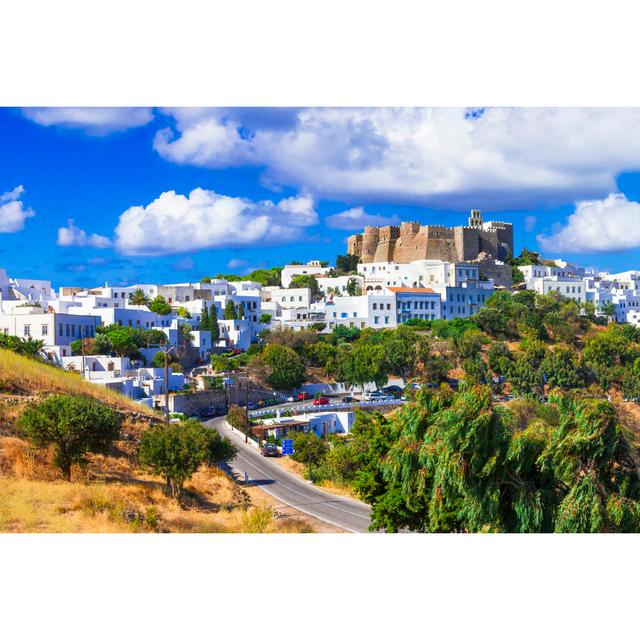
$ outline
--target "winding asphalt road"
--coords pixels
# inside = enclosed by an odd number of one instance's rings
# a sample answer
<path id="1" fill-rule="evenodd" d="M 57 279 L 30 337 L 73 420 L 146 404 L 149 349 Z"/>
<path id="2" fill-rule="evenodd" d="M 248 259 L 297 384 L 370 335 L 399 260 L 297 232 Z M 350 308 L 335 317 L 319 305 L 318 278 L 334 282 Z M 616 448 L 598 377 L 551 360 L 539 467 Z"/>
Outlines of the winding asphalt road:
<path id="1" fill-rule="evenodd" d="M 232 470 L 238 474 L 241 480 L 246 472 L 251 483 L 259 487 L 282 503 L 325 522 L 350 532 L 359 533 L 367 533 L 370 522 L 370 507 L 358 501 L 344 497 L 332 495 L 320 490 L 282 469 L 274 460 L 262 457 L 255 447 L 244 442 L 244 436 L 235 430 L 231 431 L 225 424 L 225 417 L 220 417 L 204 422 L 206 426 L 213 428 L 236 444 L 238 452 L 231 464 Z"/>

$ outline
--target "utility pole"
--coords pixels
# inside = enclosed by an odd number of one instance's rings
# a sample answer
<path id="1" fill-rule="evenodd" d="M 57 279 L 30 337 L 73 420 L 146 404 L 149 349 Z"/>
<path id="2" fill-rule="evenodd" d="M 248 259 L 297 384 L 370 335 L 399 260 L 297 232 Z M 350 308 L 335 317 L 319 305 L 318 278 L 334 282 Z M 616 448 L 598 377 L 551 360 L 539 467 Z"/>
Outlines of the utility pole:
<path id="1" fill-rule="evenodd" d="M 250 425 L 249 418 L 249 411 L 248 407 L 249 401 L 249 379 L 247 378 L 244 380 L 245 384 L 245 416 L 246 420 L 245 437 L 245 443 L 249 442 L 248 441 L 248 433 Z"/>
<path id="2" fill-rule="evenodd" d="M 169 401 L 168 403 L 169 393 L 169 389 L 168 356 L 169 352 L 173 350 L 173 347 L 166 347 L 160 344 L 160 349 L 164 354 L 164 365 L 165 399 L 165 421 L 168 426 L 170 420 Z"/>
<path id="3" fill-rule="evenodd" d="M 85 329 L 85 325 L 80 325 L 81 337 L 81 343 L 82 365 L 82 376 L 83 380 L 86 376 L 85 371 L 85 348 L 84 341 Z"/>

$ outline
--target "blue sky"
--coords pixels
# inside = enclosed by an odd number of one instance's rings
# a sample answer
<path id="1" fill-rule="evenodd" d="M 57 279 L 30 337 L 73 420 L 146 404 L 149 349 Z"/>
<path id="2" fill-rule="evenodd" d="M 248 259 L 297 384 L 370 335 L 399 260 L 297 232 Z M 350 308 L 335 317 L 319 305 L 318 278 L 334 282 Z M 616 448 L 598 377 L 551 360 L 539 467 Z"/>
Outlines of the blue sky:
<path id="1" fill-rule="evenodd" d="M 223 272 L 236 272 L 314 258 L 332 260 L 346 249 L 346 237 L 366 224 L 407 220 L 452 225 L 465 223 L 470 207 L 482 208 L 485 219 L 507 220 L 515 225 L 516 248 L 542 249 L 544 256 L 569 258 L 587 266 L 616 270 L 640 267 L 640 111 L 633 109 L 174 109 L 5 109 L 0 109 L 0 264 L 10 275 L 52 279 L 55 285 L 182 281 Z"/>

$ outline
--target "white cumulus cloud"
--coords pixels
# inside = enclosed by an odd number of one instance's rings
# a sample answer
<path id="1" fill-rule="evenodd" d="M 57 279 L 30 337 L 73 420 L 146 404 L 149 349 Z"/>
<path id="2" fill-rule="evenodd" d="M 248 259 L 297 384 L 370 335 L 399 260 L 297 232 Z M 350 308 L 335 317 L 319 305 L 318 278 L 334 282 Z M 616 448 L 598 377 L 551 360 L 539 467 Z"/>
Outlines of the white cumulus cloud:
<path id="1" fill-rule="evenodd" d="M 389 217 L 366 213 L 363 207 L 356 207 L 343 212 L 325 217 L 324 221 L 327 226 L 331 228 L 347 230 L 356 230 L 361 229 L 367 225 L 381 226 L 388 225 L 397 225 L 401 221 L 399 217 L 395 215 Z"/>
<path id="2" fill-rule="evenodd" d="M 264 167 L 263 183 L 292 186 L 318 197 L 363 201 L 402 202 L 451 206 L 476 206 L 499 209 L 604 196 L 614 190 L 618 173 L 640 169 L 640 108 L 490 108 L 471 111 L 460 108 L 311 108 L 294 111 L 265 110 L 261 118 L 252 109 L 180 109 L 166 111 L 174 116 L 174 126 L 158 131 L 153 146 L 165 159 L 178 163 L 217 168 L 246 165 Z"/>
<path id="3" fill-rule="evenodd" d="M 57 241 L 58 246 L 67 246 L 90 247 L 98 249 L 109 248 L 112 244 L 108 237 L 93 233 L 88 235 L 84 230 L 76 226 L 73 219 L 68 219 L 66 227 L 58 228 Z"/>
<path id="4" fill-rule="evenodd" d="M 574 213 L 568 217 L 566 224 L 555 227 L 550 235 L 537 235 L 539 246 L 546 252 L 557 252 L 580 253 L 618 251 L 640 247 L 640 203 L 628 200 L 624 194 L 614 192 L 603 199 L 576 202 Z"/>
<path id="5" fill-rule="evenodd" d="M 10 191 L 0 195 L 0 233 L 11 233 L 19 231 L 24 228 L 26 219 L 35 216 L 35 212 L 31 209 L 25 206 L 21 199 L 24 189 L 22 184 Z"/>
<path id="6" fill-rule="evenodd" d="M 92 135 L 106 135 L 110 133 L 122 131 L 148 124 L 154 118 L 152 109 L 145 107 L 39 107 L 35 108 L 25 108 L 23 112 L 27 118 L 43 126 L 54 126 L 73 129 L 80 129 Z"/>
<path id="7" fill-rule="evenodd" d="M 115 246 L 121 253 L 129 255 L 164 255 L 210 248 L 282 244 L 305 239 L 307 227 L 318 224 L 318 217 L 312 198 L 305 196 L 290 197 L 275 203 L 269 200 L 255 202 L 245 198 L 223 195 L 197 187 L 186 196 L 172 191 L 165 192 L 146 206 L 133 206 L 122 213 L 115 231 L 116 237 Z"/>

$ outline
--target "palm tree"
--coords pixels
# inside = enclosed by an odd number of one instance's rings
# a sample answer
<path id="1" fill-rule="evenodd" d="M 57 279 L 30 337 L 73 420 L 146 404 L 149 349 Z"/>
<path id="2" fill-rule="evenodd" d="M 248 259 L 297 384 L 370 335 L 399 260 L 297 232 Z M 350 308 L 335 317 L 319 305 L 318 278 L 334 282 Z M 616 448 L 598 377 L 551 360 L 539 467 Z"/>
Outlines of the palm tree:
<path id="1" fill-rule="evenodd" d="M 35 339 L 30 336 L 26 339 L 22 338 L 20 343 L 16 351 L 22 355 L 30 357 L 34 357 L 38 355 L 45 345 L 45 342 L 42 340 Z"/>
<path id="2" fill-rule="evenodd" d="M 143 305 L 147 306 L 150 304 L 150 300 L 142 290 L 138 288 L 130 295 L 130 303 L 133 305 Z"/>

